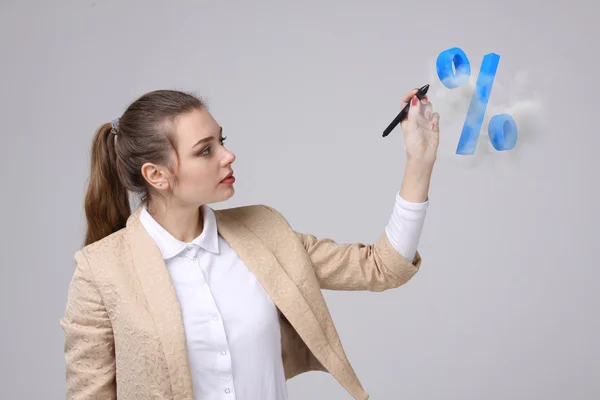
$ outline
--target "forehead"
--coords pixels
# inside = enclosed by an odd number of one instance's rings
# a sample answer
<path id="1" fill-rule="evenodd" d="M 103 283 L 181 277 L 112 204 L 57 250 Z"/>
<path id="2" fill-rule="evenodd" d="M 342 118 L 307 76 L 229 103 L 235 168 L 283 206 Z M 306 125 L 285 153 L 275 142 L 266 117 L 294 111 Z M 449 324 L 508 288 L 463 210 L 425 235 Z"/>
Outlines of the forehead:
<path id="1" fill-rule="evenodd" d="M 182 115 L 178 119 L 176 124 L 177 128 L 178 142 L 182 148 L 188 148 L 194 145 L 199 140 L 209 136 L 213 136 L 218 139 L 220 129 L 219 125 L 209 112 L 205 108 L 201 108 Z"/>

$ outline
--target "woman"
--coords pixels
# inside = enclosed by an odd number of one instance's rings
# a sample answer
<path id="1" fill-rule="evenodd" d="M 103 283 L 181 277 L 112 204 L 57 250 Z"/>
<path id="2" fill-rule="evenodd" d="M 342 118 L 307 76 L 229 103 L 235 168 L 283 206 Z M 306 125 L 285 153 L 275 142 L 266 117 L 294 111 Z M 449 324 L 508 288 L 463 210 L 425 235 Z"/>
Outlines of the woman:
<path id="1" fill-rule="evenodd" d="M 279 211 L 262 204 L 214 211 L 205 204 L 223 201 L 234 195 L 232 165 L 236 156 L 225 148 L 222 130 L 200 99 L 185 93 L 164 90 L 148 93 L 132 103 L 120 118 L 102 126 L 93 139 L 90 182 L 84 202 L 88 226 L 85 247 L 75 253 L 76 267 L 70 286 L 65 314 L 60 322 L 64 331 L 68 399 L 209 399 L 278 400 L 287 398 L 286 379 L 314 369 L 331 373 L 356 400 L 369 398 L 347 359 L 320 289 L 381 291 L 405 284 L 418 270 L 421 260 L 416 248 L 428 202 L 427 193 L 438 144 L 439 118 L 426 98 L 419 102 L 413 91 L 404 97 L 402 106 L 411 101 L 409 117 L 402 122 L 408 159 L 402 184 L 389 224 L 374 245 L 342 244 L 293 231 Z M 142 204 L 131 214 L 129 192 L 142 194 Z"/>

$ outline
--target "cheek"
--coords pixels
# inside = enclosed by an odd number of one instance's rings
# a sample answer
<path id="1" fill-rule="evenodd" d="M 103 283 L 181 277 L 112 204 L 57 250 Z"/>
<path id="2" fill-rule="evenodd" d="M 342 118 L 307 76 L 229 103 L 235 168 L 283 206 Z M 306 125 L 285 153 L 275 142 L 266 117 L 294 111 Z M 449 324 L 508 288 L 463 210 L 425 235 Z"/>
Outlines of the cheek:
<path id="1" fill-rule="evenodd" d="M 214 184 L 214 179 L 213 174 L 211 174 L 209 166 L 201 160 L 195 160 L 186 164 L 185 168 L 182 168 L 180 172 L 180 181 L 181 185 L 191 189 L 196 190 L 204 186 L 210 186 Z"/>

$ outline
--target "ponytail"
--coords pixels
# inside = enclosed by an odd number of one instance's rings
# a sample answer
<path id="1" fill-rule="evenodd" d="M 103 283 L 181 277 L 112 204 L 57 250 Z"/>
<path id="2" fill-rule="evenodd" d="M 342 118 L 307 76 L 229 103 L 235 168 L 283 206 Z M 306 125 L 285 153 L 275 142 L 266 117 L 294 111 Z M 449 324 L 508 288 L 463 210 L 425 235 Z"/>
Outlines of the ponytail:
<path id="1" fill-rule="evenodd" d="M 91 152 L 91 172 L 84 205 L 87 222 L 87 231 L 85 241 L 85 245 L 93 243 L 125 227 L 126 222 L 131 213 L 128 192 L 120 179 L 117 167 L 117 158 L 115 142 L 111 123 L 106 123 L 99 128 L 94 137 Z"/>

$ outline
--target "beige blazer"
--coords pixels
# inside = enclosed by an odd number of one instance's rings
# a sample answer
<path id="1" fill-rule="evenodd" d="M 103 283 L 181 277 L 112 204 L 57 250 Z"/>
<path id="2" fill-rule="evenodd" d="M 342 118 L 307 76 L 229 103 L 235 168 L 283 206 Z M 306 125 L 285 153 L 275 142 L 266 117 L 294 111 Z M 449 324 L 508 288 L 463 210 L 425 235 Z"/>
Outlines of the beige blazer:
<path id="1" fill-rule="evenodd" d="M 70 285 L 66 310 L 60 322 L 65 334 L 66 383 L 68 400 L 110 399 L 129 400 L 152 399 L 194 400 L 182 318 L 177 298 L 160 251 L 139 221 L 140 208 L 130 216 L 125 228 L 76 252 L 76 268 Z M 282 354 L 286 380 L 308 371 L 327 371 L 356 399 L 369 399 L 348 360 L 320 289 L 381 291 L 405 284 L 418 270 L 422 259 L 418 252 L 412 264 L 393 248 L 384 232 L 373 245 L 355 244 L 338 244 L 331 240 L 295 232 L 277 210 L 261 204 L 215 211 L 218 231 L 250 269 L 278 307 L 281 322 Z"/>

